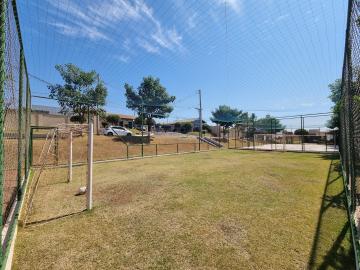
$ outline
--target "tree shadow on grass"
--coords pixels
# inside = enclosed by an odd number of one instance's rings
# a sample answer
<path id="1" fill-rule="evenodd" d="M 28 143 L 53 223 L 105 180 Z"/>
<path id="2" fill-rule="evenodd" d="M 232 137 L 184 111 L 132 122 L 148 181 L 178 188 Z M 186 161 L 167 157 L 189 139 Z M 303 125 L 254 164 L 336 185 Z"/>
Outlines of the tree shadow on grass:
<path id="1" fill-rule="evenodd" d="M 346 200 L 338 155 L 324 155 L 323 158 L 331 161 L 328 173 L 318 220 L 316 231 L 314 236 L 313 243 L 308 264 L 308 269 L 327 269 L 331 268 L 338 269 L 355 269 L 355 264 L 354 255 L 346 206 Z"/>

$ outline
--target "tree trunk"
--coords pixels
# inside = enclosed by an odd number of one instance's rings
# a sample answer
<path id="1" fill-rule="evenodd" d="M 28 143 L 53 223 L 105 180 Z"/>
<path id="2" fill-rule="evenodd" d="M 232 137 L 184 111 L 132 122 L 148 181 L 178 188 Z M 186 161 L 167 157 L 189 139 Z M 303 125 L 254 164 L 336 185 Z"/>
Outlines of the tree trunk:
<path id="1" fill-rule="evenodd" d="M 150 134 L 151 128 L 152 118 L 147 118 L 148 131 L 149 143 L 150 141 Z"/>

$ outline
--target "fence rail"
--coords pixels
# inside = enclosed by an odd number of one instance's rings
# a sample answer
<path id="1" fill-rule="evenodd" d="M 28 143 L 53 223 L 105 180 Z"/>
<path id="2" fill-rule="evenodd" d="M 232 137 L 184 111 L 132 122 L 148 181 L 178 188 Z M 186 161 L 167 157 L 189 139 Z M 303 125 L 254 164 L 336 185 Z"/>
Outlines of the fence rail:
<path id="1" fill-rule="evenodd" d="M 177 154 L 195 152 L 214 150 L 219 148 L 204 142 L 199 143 L 197 142 L 160 143 L 138 144 L 126 144 L 114 137 L 100 136 L 94 136 L 94 161 L 102 161 L 120 159 L 129 159 L 143 157 Z M 30 157 L 31 165 L 38 166 L 38 159 L 40 155 L 42 147 L 45 141 L 48 130 L 54 129 L 50 127 L 32 127 L 30 134 Z M 68 139 L 61 137 L 56 137 L 58 148 L 57 159 L 59 165 L 67 164 L 67 160 L 69 148 Z M 81 154 L 82 152 L 82 148 L 86 142 L 86 138 L 80 134 L 76 134 L 73 139 L 74 159 L 74 163 L 82 163 L 84 158 Z M 53 159 L 48 159 L 48 165 L 53 164 Z"/>
<path id="2" fill-rule="evenodd" d="M 359 203 L 360 195 L 359 189 L 360 179 L 360 49 L 360 4 L 358 1 L 348 0 L 348 9 L 347 24 L 344 56 L 341 91 L 341 97 L 339 102 L 340 126 L 340 152 L 342 163 L 343 173 L 345 181 L 349 212 L 357 263 L 357 269 L 359 269 L 359 254 L 360 249 L 359 245 L 360 213 Z"/>
<path id="3" fill-rule="evenodd" d="M 31 100 L 30 86 L 21 35 L 19 19 L 15 0 L 5 0 L 0 2 L 0 111 L 0 186 L 0 196 L 1 208 L 0 217 L 1 221 L 0 224 L 3 235 L 2 240 L 2 249 L 0 253 L 0 263 L 1 267 L 5 263 L 9 248 L 9 242 L 13 233 L 16 222 L 17 212 L 19 208 L 18 203 L 22 198 L 22 189 L 24 182 L 29 174 L 29 143 Z"/>

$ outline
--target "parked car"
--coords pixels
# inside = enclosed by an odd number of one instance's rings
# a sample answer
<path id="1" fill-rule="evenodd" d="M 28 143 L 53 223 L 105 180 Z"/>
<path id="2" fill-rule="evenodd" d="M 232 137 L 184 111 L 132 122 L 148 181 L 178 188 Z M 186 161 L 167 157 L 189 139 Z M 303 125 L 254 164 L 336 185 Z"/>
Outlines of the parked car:
<path id="1" fill-rule="evenodd" d="M 110 126 L 106 128 L 104 134 L 108 136 L 114 136 L 112 135 L 123 136 L 132 136 L 132 132 L 129 130 L 121 126 Z"/>

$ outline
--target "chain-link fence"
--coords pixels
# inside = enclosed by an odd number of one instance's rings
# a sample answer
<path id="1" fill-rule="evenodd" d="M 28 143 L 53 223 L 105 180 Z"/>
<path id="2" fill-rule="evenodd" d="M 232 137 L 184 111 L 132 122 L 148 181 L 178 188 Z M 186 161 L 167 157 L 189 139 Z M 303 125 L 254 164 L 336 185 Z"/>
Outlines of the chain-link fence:
<path id="1" fill-rule="evenodd" d="M 338 128 L 332 129 L 327 127 L 329 121 L 333 113 L 317 113 L 315 114 L 309 114 L 289 116 L 279 117 L 270 117 L 255 119 L 251 121 L 240 121 L 232 124 L 231 127 L 221 134 L 219 132 L 219 137 L 222 135 L 223 144 L 227 144 L 229 148 L 252 150 L 275 151 L 315 152 L 319 152 L 323 153 L 327 152 L 334 153 L 338 152 Z"/>
<path id="2" fill-rule="evenodd" d="M 359 193 L 360 175 L 360 45 L 360 1 L 349 0 L 345 47 L 342 80 L 342 90 L 340 104 L 340 134 L 341 138 L 340 143 L 340 150 L 346 187 L 351 224 L 355 225 L 353 231 L 355 249 L 357 254 L 357 260 L 359 255 L 360 209 L 359 205 L 360 199 Z"/>
<path id="3" fill-rule="evenodd" d="M 17 13 L 16 2 L 11 0 L 0 1 L 0 111 L 0 182 L 2 193 L 0 193 L 2 206 L 1 216 L 2 240 L 2 250 L 0 263 L 3 264 L 7 254 L 9 239 L 11 239 L 19 207 L 19 202 L 22 197 L 22 188 L 29 172 L 29 143 L 31 99 L 30 89 L 23 49 L 19 22 Z"/>
<path id="4" fill-rule="evenodd" d="M 94 162 L 121 159 L 129 159 L 145 157 L 167 155 L 189 153 L 193 153 L 201 151 L 217 150 L 219 148 L 207 143 L 201 142 L 194 136 L 183 138 L 172 136 L 173 137 L 171 142 L 165 142 L 170 137 L 162 136 L 157 136 L 156 139 L 161 142 L 152 141 L 142 144 L 136 143 L 136 144 L 124 142 L 120 136 L 94 135 Z M 42 148 L 46 140 L 46 135 L 50 127 L 33 126 L 31 128 L 30 153 L 31 165 L 35 166 L 39 166 L 39 159 Z M 86 140 L 85 136 L 74 136 L 73 140 L 74 148 L 74 158 L 75 162 L 82 162 L 80 157 L 82 152 L 81 148 Z M 66 144 L 66 140 L 59 138 L 57 140 L 60 153 L 65 153 L 67 145 Z M 66 163 L 67 155 L 59 154 L 59 165 Z M 50 159 L 47 162 L 52 163 Z M 140 137 L 135 135 L 132 137 Z M 161 140 L 165 140 L 162 144 Z"/>

